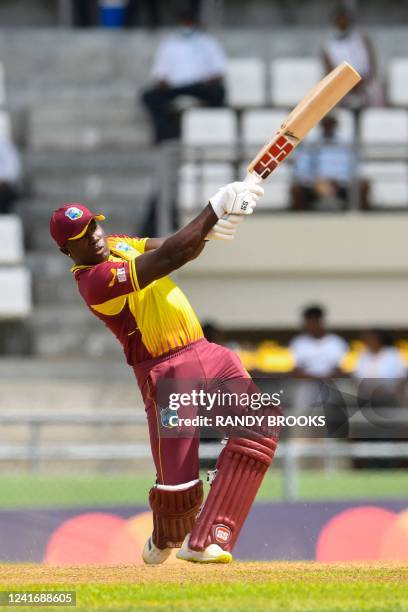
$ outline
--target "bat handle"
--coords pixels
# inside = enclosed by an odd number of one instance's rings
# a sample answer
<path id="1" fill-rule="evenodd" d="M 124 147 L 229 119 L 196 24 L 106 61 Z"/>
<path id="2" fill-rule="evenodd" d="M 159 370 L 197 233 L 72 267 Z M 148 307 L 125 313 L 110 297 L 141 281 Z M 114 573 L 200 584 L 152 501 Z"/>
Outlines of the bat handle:
<path id="1" fill-rule="evenodd" d="M 263 181 L 262 180 L 260 177 L 253 173 L 249 171 L 248 171 L 244 181 L 245 182 L 252 184 L 259 184 Z"/>

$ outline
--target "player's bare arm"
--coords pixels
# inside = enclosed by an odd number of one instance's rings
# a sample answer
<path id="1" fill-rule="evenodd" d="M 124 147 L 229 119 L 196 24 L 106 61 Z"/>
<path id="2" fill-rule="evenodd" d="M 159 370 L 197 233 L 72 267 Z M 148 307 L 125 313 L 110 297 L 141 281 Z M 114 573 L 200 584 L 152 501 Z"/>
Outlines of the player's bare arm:
<path id="1" fill-rule="evenodd" d="M 229 214 L 234 218 L 251 214 L 258 198 L 263 194 L 263 190 L 260 186 L 242 182 L 235 182 L 222 188 L 211 198 L 209 203 L 203 211 L 187 225 L 166 239 L 149 239 L 146 252 L 137 259 L 136 266 L 139 285 L 141 289 L 145 287 L 155 280 L 163 277 L 180 268 L 188 262 L 194 259 L 202 252 L 207 238 L 213 229 L 213 234 L 224 231 L 221 225 L 223 221 L 222 216 Z M 236 228 L 238 222 L 224 220 L 228 224 Z"/>

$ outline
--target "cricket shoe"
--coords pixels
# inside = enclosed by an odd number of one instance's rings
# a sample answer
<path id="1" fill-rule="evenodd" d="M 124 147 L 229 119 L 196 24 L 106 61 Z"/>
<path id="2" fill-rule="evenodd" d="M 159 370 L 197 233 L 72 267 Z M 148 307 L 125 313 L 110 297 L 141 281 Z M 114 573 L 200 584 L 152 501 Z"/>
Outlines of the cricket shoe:
<path id="1" fill-rule="evenodd" d="M 197 551 L 190 549 L 188 545 L 190 534 L 187 534 L 180 549 L 176 555 L 177 558 L 183 560 L 198 563 L 229 563 L 233 560 L 232 556 L 229 552 L 225 551 L 217 544 L 210 544 L 202 551 Z"/>
<path id="2" fill-rule="evenodd" d="M 169 557 L 171 553 L 172 549 L 170 548 L 161 549 L 157 548 L 153 542 L 152 537 L 149 537 L 145 544 L 142 555 L 143 560 L 146 564 L 151 565 L 155 565 L 160 564 L 166 561 Z"/>

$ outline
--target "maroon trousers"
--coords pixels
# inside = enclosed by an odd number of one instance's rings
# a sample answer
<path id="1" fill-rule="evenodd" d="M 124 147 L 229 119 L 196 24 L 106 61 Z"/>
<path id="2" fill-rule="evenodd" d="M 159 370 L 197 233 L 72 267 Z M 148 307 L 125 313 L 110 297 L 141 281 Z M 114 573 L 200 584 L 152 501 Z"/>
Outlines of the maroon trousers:
<path id="1" fill-rule="evenodd" d="M 237 355 L 229 349 L 202 339 L 169 355 L 144 362 L 134 367 L 135 374 L 144 400 L 148 422 L 151 448 L 157 474 L 157 482 L 161 484 L 174 485 L 189 482 L 198 478 L 199 472 L 199 462 L 198 455 L 199 439 L 195 437 L 181 438 L 161 437 L 159 428 L 160 416 L 160 410 L 157 400 L 157 384 L 160 379 L 167 378 L 174 379 L 217 380 L 224 382 L 233 379 L 248 378 L 248 374 Z"/>

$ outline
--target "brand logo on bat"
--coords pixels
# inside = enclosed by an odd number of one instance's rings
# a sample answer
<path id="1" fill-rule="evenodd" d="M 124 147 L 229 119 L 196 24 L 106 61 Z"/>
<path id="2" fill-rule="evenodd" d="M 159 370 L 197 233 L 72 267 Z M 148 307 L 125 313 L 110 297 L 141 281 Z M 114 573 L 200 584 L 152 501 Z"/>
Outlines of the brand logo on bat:
<path id="1" fill-rule="evenodd" d="M 71 220 L 75 220 L 80 219 L 83 215 L 83 211 L 80 209 L 76 207 L 72 206 L 65 211 L 65 216 L 66 216 Z"/>
<path id="2" fill-rule="evenodd" d="M 289 154 L 293 150 L 294 146 L 286 137 L 282 135 L 275 141 L 256 164 L 253 169 L 258 175 L 264 179 L 266 179 L 273 171 Z"/>
<path id="3" fill-rule="evenodd" d="M 230 539 L 232 534 L 231 533 L 231 529 L 228 527 L 224 525 L 220 524 L 214 526 L 214 537 L 217 542 L 222 543 L 227 543 Z"/>

